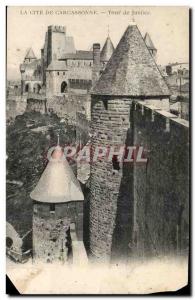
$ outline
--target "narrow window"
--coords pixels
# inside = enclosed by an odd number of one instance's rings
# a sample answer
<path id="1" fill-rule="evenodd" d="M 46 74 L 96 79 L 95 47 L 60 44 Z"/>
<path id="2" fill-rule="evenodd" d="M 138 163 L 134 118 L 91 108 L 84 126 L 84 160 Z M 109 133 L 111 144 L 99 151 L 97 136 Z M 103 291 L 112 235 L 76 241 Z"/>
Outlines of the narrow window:
<path id="1" fill-rule="evenodd" d="M 108 101 L 104 100 L 103 101 L 104 109 L 107 110 L 108 110 Z"/>
<path id="2" fill-rule="evenodd" d="M 63 93 L 67 92 L 67 84 L 64 80 L 61 84 L 61 93 Z"/>
<path id="3" fill-rule="evenodd" d="M 120 170 L 120 166 L 118 160 L 118 156 L 117 155 L 113 155 L 112 162 L 113 170 L 118 171 Z"/>
<path id="4" fill-rule="evenodd" d="M 56 204 L 52 203 L 50 205 L 50 213 L 55 213 L 55 205 Z"/>

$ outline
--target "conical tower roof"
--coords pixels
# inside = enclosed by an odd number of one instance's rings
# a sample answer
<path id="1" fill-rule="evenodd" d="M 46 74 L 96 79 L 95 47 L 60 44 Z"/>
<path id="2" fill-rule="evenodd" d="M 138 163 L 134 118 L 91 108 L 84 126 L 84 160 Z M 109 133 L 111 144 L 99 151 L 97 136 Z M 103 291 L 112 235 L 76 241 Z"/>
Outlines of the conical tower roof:
<path id="1" fill-rule="evenodd" d="M 57 146 L 52 154 L 51 158 L 48 163 L 43 173 L 42 174 L 40 179 L 34 190 L 31 192 L 30 197 L 34 200 L 41 202 L 52 203 L 61 203 L 73 201 L 83 201 L 84 197 L 79 183 L 63 154 L 62 148 L 59 146 Z"/>
<path id="2" fill-rule="evenodd" d="M 146 33 L 144 39 L 145 42 L 147 47 L 149 48 L 147 49 L 153 50 L 157 50 L 154 45 L 150 36 L 148 33 Z"/>
<path id="3" fill-rule="evenodd" d="M 110 95 L 133 96 L 169 96 L 170 92 L 167 85 L 147 47 L 136 24 L 131 24 L 126 30 L 112 56 L 94 88 L 91 94 Z"/>
<path id="4" fill-rule="evenodd" d="M 102 59 L 100 60 L 105 62 L 109 61 L 109 60 L 112 55 L 114 51 L 114 47 L 112 42 L 109 36 L 108 36 L 102 49 L 101 52 L 100 57 Z"/>
<path id="5" fill-rule="evenodd" d="M 26 59 L 36 59 L 36 57 L 32 48 L 29 48 L 27 51 L 25 58 Z"/>

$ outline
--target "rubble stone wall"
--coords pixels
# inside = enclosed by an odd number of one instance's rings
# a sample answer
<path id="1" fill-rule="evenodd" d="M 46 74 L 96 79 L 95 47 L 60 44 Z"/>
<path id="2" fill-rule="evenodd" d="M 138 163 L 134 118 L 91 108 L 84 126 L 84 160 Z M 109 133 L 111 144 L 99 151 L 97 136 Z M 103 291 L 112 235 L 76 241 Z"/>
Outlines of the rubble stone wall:
<path id="1" fill-rule="evenodd" d="M 51 211 L 50 204 L 46 204 L 35 202 L 33 206 L 34 211 L 33 218 L 33 246 L 34 256 L 39 259 L 50 262 L 54 260 L 66 259 L 65 248 L 67 233 L 66 233 L 69 228 L 71 223 L 75 224 L 77 236 L 78 240 L 82 240 L 83 232 L 83 202 L 75 202 L 63 203 L 55 204 L 55 213 Z M 64 249 L 64 253 L 62 256 L 62 247 Z"/>

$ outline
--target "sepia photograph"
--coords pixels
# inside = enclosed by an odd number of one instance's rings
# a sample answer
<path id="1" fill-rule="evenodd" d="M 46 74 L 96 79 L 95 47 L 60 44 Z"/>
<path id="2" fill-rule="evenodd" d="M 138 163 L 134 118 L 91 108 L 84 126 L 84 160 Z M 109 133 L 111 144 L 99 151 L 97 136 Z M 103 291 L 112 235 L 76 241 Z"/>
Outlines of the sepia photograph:
<path id="1" fill-rule="evenodd" d="M 184 6 L 7 6 L 6 11 L 6 235 L 6 254 L 7 294 L 38 295 L 143 295 L 169 292 L 175 295 L 185 288 L 189 296 L 190 264 L 190 150 L 191 146 L 190 133 L 191 106 L 190 91 L 190 34 L 191 14 L 190 7 Z"/>

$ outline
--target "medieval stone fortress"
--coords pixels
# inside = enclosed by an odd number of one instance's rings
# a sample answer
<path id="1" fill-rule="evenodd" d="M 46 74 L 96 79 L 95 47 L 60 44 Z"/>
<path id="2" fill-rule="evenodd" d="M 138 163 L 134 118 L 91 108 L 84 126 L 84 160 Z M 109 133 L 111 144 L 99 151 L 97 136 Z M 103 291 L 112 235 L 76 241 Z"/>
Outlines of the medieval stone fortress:
<path id="1" fill-rule="evenodd" d="M 23 61 L 20 66 L 21 84 L 9 84 L 7 88 L 7 123 L 10 128 L 24 116 L 33 135 L 35 143 L 40 144 L 39 140 L 45 135 L 47 140 L 53 138 L 54 149 L 51 160 L 31 179 L 32 183 L 25 195 L 28 200 L 28 218 L 24 229 L 24 220 L 20 219 L 18 210 L 16 216 L 8 217 L 6 246 L 7 254 L 16 261 L 23 262 L 30 257 L 35 261 L 67 263 L 75 263 L 81 260 L 85 261 L 108 262 L 125 261 L 130 258 L 158 257 L 167 255 L 180 256 L 188 256 L 189 206 L 189 68 L 187 63 L 175 63 L 163 67 L 156 64 L 157 50 L 148 32 L 142 37 L 138 25 L 132 21 L 126 29 L 115 49 L 109 33 L 103 46 L 95 42 L 89 51 L 75 49 L 73 37 L 67 35 L 65 27 L 53 25 L 48 27 L 40 58 L 36 57 L 32 48 L 29 48 Z M 63 145 L 67 144 L 68 127 L 73 131 L 76 145 L 91 145 L 93 149 L 100 145 L 104 146 L 139 145 L 144 147 L 148 163 L 140 164 L 119 162 L 115 153 L 111 161 L 100 160 L 92 164 L 71 164 L 65 159 L 61 159 L 63 155 Z M 58 132 L 51 132 L 51 126 L 40 125 L 36 128 L 27 120 L 28 116 L 39 116 L 47 121 L 55 117 L 66 132 L 64 140 Z M 11 203 L 15 196 L 10 195 L 7 214 L 14 209 Z M 19 188 L 19 183 L 8 177 L 8 183 Z M 10 170 L 15 167 L 10 162 Z M 9 160 L 12 154 L 10 149 Z"/>

